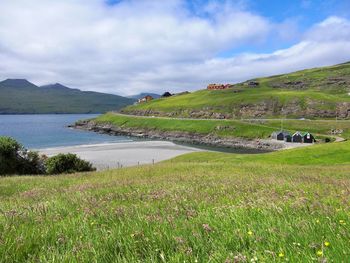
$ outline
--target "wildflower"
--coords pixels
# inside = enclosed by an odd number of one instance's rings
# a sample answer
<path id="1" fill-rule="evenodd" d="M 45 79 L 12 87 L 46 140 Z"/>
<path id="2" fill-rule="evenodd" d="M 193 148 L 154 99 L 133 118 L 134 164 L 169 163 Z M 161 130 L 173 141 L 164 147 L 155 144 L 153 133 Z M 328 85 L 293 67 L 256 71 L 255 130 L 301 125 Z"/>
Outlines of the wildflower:
<path id="1" fill-rule="evenodd" d="M 249 236 L 253 235 L 253 232 L 252 231 L 248 231 L 248 235 L 251 235 Z"/>
<path id="2" fill-rule="evenodd" d="M 318 219 L 317 218 L 316 223 L 320 223 L 320 220 Z"/>
<path id="3" fill-rule="evenodd" d="M 326 241 L 325 240 L 324 244 L 326 247 L 330 246 L 330 242 Z"/>
<path id="4" fill-rule="evenodd" d="M 212 230 L 212 228 L 208 225 L 210 224 L 203 224 L 202 226 L 205 231 L 207 232 L 211 232 Z"/>
<path id="5" fill-rule="evenodd" d="M 282 252 L 281 251 L 278 255 L 278 257 L 282 258 L 283 256 L 284 258 L 284 253 Z"/>
<path id="6" fill-rule="evenodd" d="M 258 260 L 259 259 L 255 256 L 249 261 L 253 262 L 257 262 Z"/>
<path id="7" fill-rule="evenodd" d="M 316 252 L 317 256 L 321 256 L 319 257 L 323 256 L 323 251 L 320 250 Z"/>
<path id="8" fill-rule="evenodd" d="M 339 220 L 339 223 L 342 225 L 346 225 L 346 222 L 343 220 Z"/>

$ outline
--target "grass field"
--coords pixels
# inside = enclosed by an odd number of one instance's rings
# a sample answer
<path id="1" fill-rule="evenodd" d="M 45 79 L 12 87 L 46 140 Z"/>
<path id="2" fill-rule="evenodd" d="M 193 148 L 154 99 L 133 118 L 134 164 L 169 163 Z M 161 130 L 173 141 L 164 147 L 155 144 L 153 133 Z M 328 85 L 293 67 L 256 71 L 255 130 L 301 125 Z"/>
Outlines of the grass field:
<path id="1" fill-rule="evenodd" d="M 350 255 L 350 142 L 342 142 L 258 155 L 246 155 L 215 153 L 194 153 L 154 165 L 92 173 L 41 177 L 14 177 L 0 178 L 0 262 L 287 262 L 346 262 Z"/>
<path id="2" fill-rule="evenodd" d="M 288 118 L 303 117 L 323 118 L 323 110 L 327 110 L 336 113 L 337 103 L 350 103 L 349 89 L 350 79 L 350 62 L 345 64 L 313 69 L 309 69 L 288 74 L 256 79 L 255 81 L 259 82 L 259 86 L 254 88 L 244 85 L 244 83 L 236 84 L 233 89 L 211 91 L 209 90 L 201 90 L 188 94 L 158 99 L 146 103 L 130 106 L 123 109 L 123 113 L 136 113 L 140 111 L 147 112 L 151 111 L 150 115 L 165 115 L 170 113 L 175 116 L 189 117 L 192 111 L 198 111 L 220 113 L 225 113 L 237 117 L 257 117 L 261 114 L 266 117 L 283 117 L 287 116 Z M 285 113 L 281 112 L 283 108 L 289 108 L 291 112 Z M 242 111 L 247 105 L 251 110 Z M 265 111 L 258 110 L 257 105 Z"/>
<path id="3" fill-rule="evenodd" d="M 157 118 L 139 117 L 122 115 L 111 113 L 107 113 L 96 118 L 95 121 L 102 123 L 106 123 L 113 124 L 120 127 L 139 128 L 153 130 L 187 132 L 191 133 L 212 134 L 224 137 L 226 136 L 239 137 L 251 139 L 260 138 L 268 138 L 272 132 L 277 131 L 281 129 L 281 120 L 268 120 L 264 121 L 260 120 L 207 120 L 185 119 Z M 283 128 L 293 133 L 296 131 L 309 131 L 322 138 L 329 136 L 332 129 L 342 129 L 344 138 L 350 138 L 350 121 L 319 120 L 285 120 L 283 123 Z M 227 127 L 227 129 L 218 129 L 218 127 Z"/>

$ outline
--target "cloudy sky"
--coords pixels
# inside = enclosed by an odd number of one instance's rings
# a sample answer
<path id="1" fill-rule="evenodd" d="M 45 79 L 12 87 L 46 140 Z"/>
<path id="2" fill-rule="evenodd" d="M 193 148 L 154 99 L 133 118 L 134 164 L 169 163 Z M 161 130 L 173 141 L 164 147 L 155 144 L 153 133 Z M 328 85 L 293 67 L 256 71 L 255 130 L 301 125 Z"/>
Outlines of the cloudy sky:
<path id="1" fill-rule="evenodd" d="M 140 92 L 177 92 L 203 88 L 209 83 L 233 83 L 256 77 L 282 73 L 310 67 L 328 65 L 350 61 L 350 0 L 243 0 L 239 1 L 230 0 L 96 0 L 0 0 L 0 79 L 13 78 L 25 78 L 37 84 L 45 84 L 59 82 L 70 87 L 124 95 L 136 94 Z"/>

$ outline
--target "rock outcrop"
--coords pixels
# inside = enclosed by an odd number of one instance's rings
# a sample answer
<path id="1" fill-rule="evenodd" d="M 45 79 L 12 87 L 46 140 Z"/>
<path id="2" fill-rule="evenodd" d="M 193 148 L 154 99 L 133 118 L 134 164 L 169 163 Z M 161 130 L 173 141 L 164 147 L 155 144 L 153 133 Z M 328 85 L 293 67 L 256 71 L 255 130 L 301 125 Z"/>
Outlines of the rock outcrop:
<path id="1" fill-rule="evenodd" d="M 253 149 L 263 151 L 270 151 L 284 148 L 283 144 L 269 140 L 256 139 L 252 140 L 241 138 L 227 137 L 223 138 L 212 134 L 204 134 L 183 132 L 171 131 L 165 131 L 145 129 L 140 128 L 120 127 L 105 123 L 97 123 L 88 119 L 87 121 L 80 121 L 72 126 L 74 128 L 97 132 L 112 135 L 119 135 L 136 137 L 140 138 L 157 139 L 200 145 L 205 145 L 217 147 L 240 148 Z M 220 129 L 228 129 L 233 127 L 220 127 Z"/>
<path id="2" fill-rule="evenodd" d="M 125 114 L 143 116 L 180 117 L 206 119 L 220 119 L 243 118 L 268 118 L 272 116 L 290 116 L 296 118 L 333 118 L 337 117 L 343 119 L 350 119 L 350 102 L 342 102 L 331 104 L 328 102 L 312 100 L 308 99 L 303 101 L 296 99 L 283 104 L 276 100 L 268 100 L 253 104 L 254 103 L 244 103 L 233 106 L 230 110 L 210 107 L 206 107 L 202 109 L 194 110 L 189 109 L 177 110 L 170 112 L 151 110 L 134 110 L 120 111 Z"/>

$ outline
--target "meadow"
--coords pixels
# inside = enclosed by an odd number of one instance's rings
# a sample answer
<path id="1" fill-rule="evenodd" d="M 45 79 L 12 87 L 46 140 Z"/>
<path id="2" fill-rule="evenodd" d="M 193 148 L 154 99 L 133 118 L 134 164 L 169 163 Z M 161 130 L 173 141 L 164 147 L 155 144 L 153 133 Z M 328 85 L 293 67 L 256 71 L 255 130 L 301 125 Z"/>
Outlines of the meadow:
<path id="1" fill-rule="evenodd" d="M 194 153 L 153 165 L 97 172 L 58 176 L 33 177 L 29 176 L 0 178 L 0 262 L 295 262 L 346 262 L 350 257 L 350 142 L 339 142 L 264 154 L 248 155 L 217 153 Z"/>

